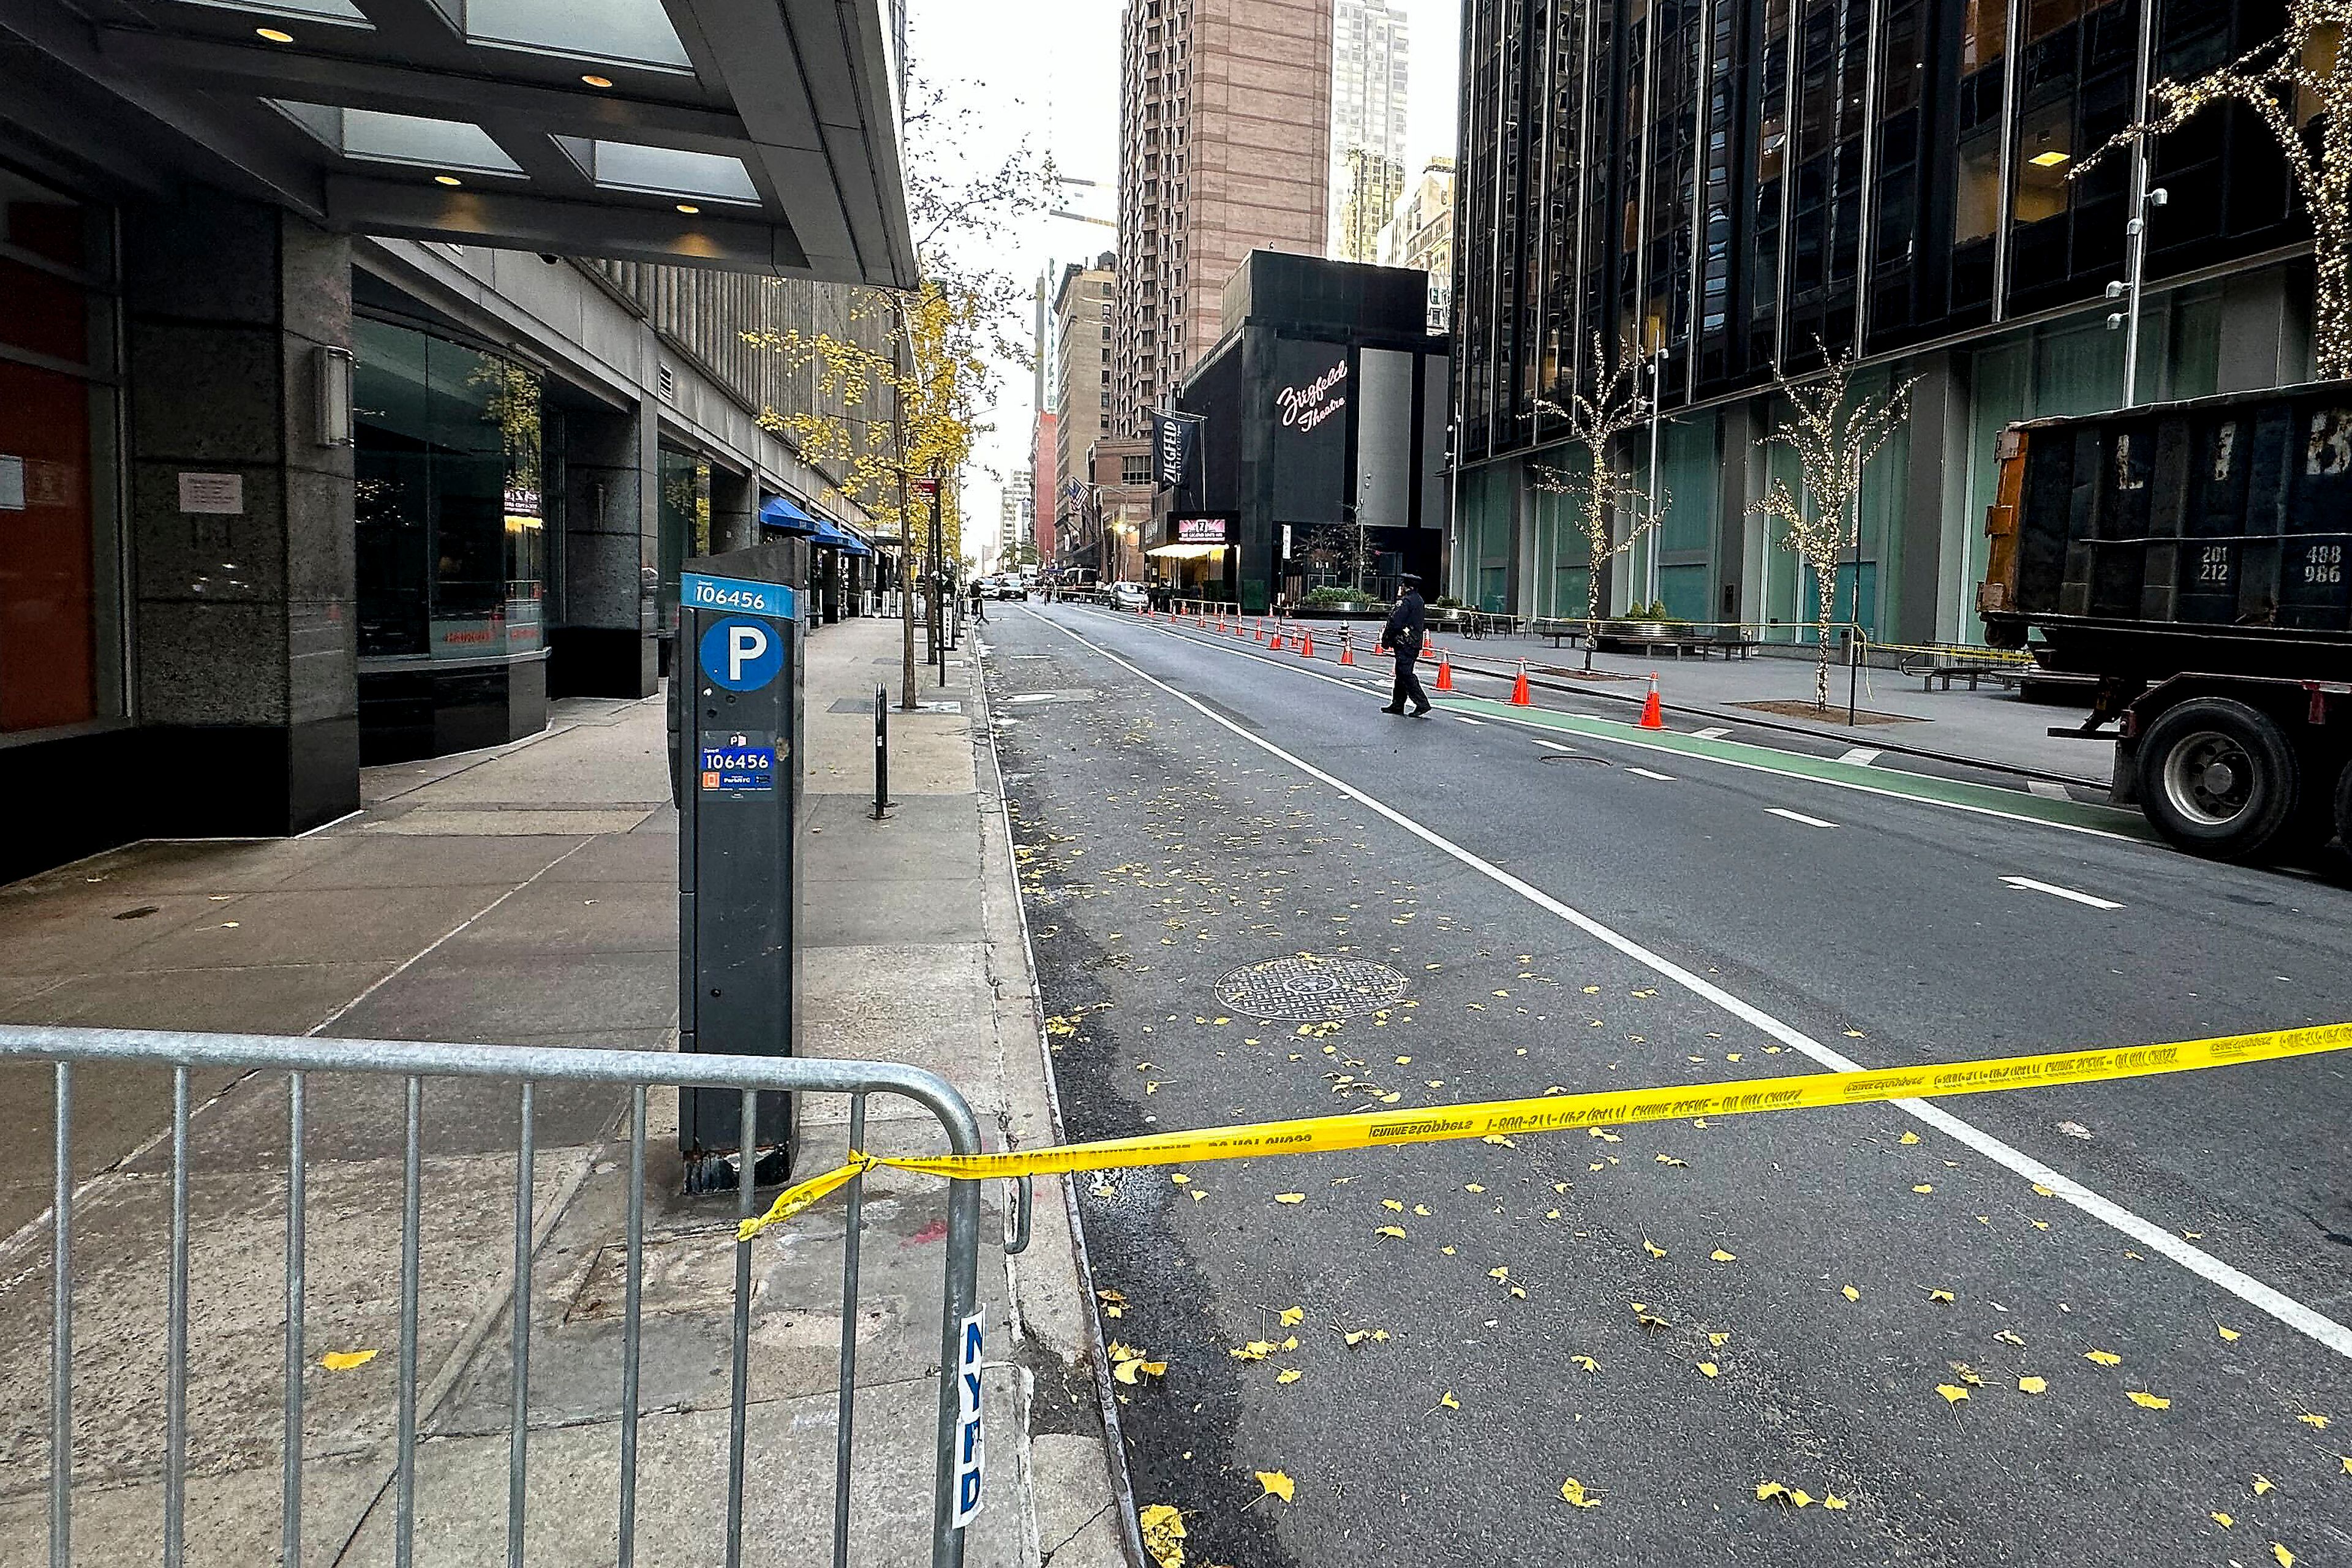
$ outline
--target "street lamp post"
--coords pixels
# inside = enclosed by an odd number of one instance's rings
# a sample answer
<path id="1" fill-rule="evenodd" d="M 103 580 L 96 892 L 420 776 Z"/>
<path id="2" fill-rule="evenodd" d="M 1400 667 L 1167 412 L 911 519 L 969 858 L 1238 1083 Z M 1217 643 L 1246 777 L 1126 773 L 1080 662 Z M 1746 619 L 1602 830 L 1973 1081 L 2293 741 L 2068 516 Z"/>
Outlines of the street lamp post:
<path id="1" fill-rule="evenodd" d="M 2148 137 L 2142 133 L 2133 141 L 2129 184 L 2131 215 L 2126 223 L 2126 279 L 2107 284 L 2105 298 L 2128 300 L 2125 310 L 2106 317 L 2107 329 L 2125 331 L 2122 405 L 2129 408 L 2137 404 L 2137 377 L 2148 212 L 2168 204 L 2168 195 L 2165 188 L 2149 188 Z M 2145 126 L 2147 117 L 2155 5 L 2144 3 L 2139 6 L 2136 90 L 2137 121 Z"/>
<path id="2" fill-rule="evenodd" d="M 1650 364 L 1650 416 L 1646 521 L 1655 521 L 1659 500 L 1659 458 L 1662 408 L 1663 372 L 1667 353 L 1662 340 L 1654 351 Z M 1660 602 L 1660 541 L 1658 529 L 1653 525 L 1644 549 L 1645 567 L 1643 574 L 1647 605 Z"/>

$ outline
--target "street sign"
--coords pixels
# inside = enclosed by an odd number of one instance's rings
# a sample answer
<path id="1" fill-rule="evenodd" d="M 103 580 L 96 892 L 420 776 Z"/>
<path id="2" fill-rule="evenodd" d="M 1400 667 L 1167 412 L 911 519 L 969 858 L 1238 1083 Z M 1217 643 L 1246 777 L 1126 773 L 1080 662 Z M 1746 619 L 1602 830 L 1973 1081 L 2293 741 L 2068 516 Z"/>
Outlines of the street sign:
<path id="1" fill-rule="evenodd" d="M 926 496 L 932 496 L 938 494 L 939 485 L 937 479 L 926 479 L 912 480 L 911 487 L 915 493 Z"/>

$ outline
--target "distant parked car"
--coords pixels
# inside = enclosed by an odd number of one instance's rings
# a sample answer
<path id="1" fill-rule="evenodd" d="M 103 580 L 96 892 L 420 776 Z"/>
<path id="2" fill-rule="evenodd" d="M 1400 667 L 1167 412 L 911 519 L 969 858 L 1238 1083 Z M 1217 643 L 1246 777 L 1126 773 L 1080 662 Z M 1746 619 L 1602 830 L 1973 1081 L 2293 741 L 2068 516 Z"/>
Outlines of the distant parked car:
<path id="1" fill-rule="evenodd" d="M 1028 596 L 1027 585 L 1019 577 L 1006 574 L 993 579 L 990 590 L 996 598 L 1025 601 Z"/>
<path id="2" fill-rule="evenodd" d="M 1116 610 L 1140 612 L 1146 608 L 1150 601 L 1149 592 L 1143 584 L 1131 582 L 1120 582 L 1113 584 L 1109 591 L 1109 606 Z"/>

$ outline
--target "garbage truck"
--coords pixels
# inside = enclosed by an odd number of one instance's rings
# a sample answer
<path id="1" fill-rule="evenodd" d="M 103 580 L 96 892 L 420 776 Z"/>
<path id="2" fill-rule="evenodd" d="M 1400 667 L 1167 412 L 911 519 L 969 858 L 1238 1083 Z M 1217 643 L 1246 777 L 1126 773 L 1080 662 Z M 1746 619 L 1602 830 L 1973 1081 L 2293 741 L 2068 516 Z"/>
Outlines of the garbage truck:
<path id="1" fill-rule="evenodd" d="M 2333 839 L 2352 843 L 2352 381 L 2335 381 L 2014 424 L 1998 438 L 1998 486 L 1985 522 L 1990 549 L 1976 603 L 1993 647 L 2030 649 L 2043 668 L 2095 679 L 2094 707 L 2077 735 L 2115 735 L 2113 799 L 2137 805 L 2164 840 L 2192 854 L 2230 860 L 2310 860 Z"/>

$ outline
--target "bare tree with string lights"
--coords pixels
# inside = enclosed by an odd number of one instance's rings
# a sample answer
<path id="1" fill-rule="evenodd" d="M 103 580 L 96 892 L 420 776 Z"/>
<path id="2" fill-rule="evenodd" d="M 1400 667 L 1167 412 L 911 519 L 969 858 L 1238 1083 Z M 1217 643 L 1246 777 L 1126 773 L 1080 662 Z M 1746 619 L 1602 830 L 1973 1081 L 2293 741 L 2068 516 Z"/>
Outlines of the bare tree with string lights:
<path id="1" fill-rule="evenodd" d="M 2315 272 L 2314 346 L 2316 374 L 2325 379 L 2352 378 L 2352 49 L 2344 47 L 2352 31 L 2352 0 L 2288 0 L 2286 26 L 2280 34 L 2224 66 L 2188 81 L 2160 80 L 2151 86 L 2147 118 L 2119 132 L 2069 171 L 2071 179 L 2086 174 L 2108 156 L 2154 141 L 2216 103 L 2237 102 L 2248 107 L 2278 141 L 2313 227 Z"/>
<path id="2" fill-rule="evenodd" d="M 1649 418 L 1649 402 L 1642 388 L 1643 362 L 1632 339 L 1622 340 L 1613 361 L 1605 353 L 1601 335 L 1594 333 L 1591 345 L 1596 381 L 1591 393 L 1572 386 L 1565 404 L 1538 396 L 1535 405 L 1562 421 L 1568 443 L 1583 450 L 1587 459 L 1582 474 L 1540 463 L 1531 465 L 1530 483 L 1539 491 L 1576 498 L 1578 522 L 1587 544 L 1586 667 L 1590 669 L 1599 618 L 1601 577 L 1610 559 L 1631 551 L 1636 542 L 1657 529 L 1669 499 L 1663 490 L 1654 499 L 1614 467 L 1614 449 L 1620 437 Z M 1622 508 L 1631 521 L 1623 538 L 1615 538 L 1614 515 Z"/>
<path id="3" fill-rule="evenodd" d="M 1801 487 L 1794 493 L 1777 477 L 1750 509 L 1781 523 L 1785 540 L 1813 573 L 1817 594 L 1817 706 L 1826 709 L 1829 702 L 1829 629 L 1833 617 L 1837 572 L 1843 553 L 1860 538 L 1858 504 L 1863 470 L 1909 417 L 1909 393 L 1917 377 L 1859 396 L 1852 386 L 1857 360 L 1850 351 L 1832 355 L 1817 340 L 1824 368 L 1815 375 L 1793 382 L 1783 374 L 1777 385 L 1796 414 L 1765 437 L 1763 444 L 1785 445 L 1798 456 Z"/>

